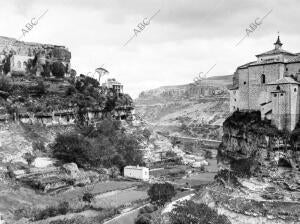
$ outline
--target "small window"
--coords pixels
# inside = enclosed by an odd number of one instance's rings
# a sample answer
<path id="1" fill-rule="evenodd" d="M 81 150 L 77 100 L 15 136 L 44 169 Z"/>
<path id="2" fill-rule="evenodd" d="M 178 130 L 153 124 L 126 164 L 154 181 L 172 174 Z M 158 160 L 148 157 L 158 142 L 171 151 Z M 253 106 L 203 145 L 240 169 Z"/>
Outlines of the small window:
<path id="1" fill-rule="evenodd" d="M 294 88 L 294 92 L 297 92 L 297 88 Z"/>
<path id="2" fill-rule="evenodd" d="M 288 71 L 288 70 L 287 66 L 285 70 Z"/>
<path id="3" fill-rule="evenodd" d="M 236 102 L 236 99 L 233 100 Z"/>
<path id="4" fill-rule="evenodd" d="M 246 82 L 244 82 L 244 85 L 246 85 Z"/>
<path id="5" fill-rule="evenodd" d="M 274 97 L 277 97 L 277 94 L 274 94 Z"/>
<path id="6" fill-rule="evenodd" d="M 280 90 L 280 86 L 278 86 L 277 85 L 276 90 Z"/>
<path id="7" fill-rule="evenodd" d="M 266 78 L 264 74 L 262 74 L 261 77 L 261 84 L 265 84 L 266 82 Z"/>
<path id="8" fill-rule="evenodd" d="M 283 93 L 279 94 L 282 96 L 283 96 Z"/>

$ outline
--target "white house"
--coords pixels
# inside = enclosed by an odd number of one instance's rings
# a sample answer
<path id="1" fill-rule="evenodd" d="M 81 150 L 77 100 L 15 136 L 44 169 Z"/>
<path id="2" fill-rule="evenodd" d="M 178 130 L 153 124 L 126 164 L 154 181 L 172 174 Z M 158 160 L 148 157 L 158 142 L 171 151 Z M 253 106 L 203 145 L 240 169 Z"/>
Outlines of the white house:
<path id="1" fill-rule="evenodd" d="M 148 181 L 149 179 L 149 168 L 145 167 L 135 166 L 126 166 L 124 169 L 124 177 L 128 177 L 138 179 L 145 181 Z"/>

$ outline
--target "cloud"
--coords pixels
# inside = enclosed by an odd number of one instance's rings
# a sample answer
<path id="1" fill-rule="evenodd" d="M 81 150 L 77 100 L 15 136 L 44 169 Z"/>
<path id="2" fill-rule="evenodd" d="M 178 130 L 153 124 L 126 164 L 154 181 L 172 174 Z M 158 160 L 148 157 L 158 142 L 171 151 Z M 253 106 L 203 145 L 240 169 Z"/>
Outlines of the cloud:
<path id="1" fill-rule="evenodd" d="M 0 3 L 0 19 L 5 22 L 0 24 L 1 35 L 15 37 L 19 36 L 21 29 L 31 18 L 40 14 L 48 8 L 48 12 L 34 29 L 26 36 L 25 41 L 31 41 L 64 45 L 72 51 L 72 66 L 80 73 L 87 73 L 104 64 L 111 73 L 110 77 L 115 77 L 125 84 L 125 90 L 134 96 L 146 88 L 158 87 L 160 85 L 184 84 L 192 81 L 198 73 L 207 71 L 212 65 L 217 64 L 208 75 L 223 75 L 232 74 L 239 65 L 255 60 L 254 55 L 272 49 L 279 30 L 281 35 L 284 49 L 294 52 L 300 52 L 298 41 L 300 37 L 300 31 L 298 27 L 300 2 L 296 0 L 263 0 L 212 0 L 208 1 L 200 0 L 102 0 L 32 0 L 26 1 L 14 0 Z M 160 13 L 136 36 L 123 48 L 123 44 L 134 34 L 134 30 L 143 19 L 152 15 L 160 8 Z M 246 34 L 246 30 L 255 19 L 262 17 L 272 9 L 272 11 L 258 28 L 243 40 L 237 48 L 236 43 Z"/>

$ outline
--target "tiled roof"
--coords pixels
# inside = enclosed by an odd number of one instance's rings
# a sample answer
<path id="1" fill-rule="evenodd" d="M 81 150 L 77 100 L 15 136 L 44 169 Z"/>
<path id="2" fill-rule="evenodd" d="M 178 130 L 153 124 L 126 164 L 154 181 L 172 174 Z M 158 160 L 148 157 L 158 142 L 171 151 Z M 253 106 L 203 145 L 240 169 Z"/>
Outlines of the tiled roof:
<path id="1" fill-rule="evenodd" d="M 274 82 L 266 84 L 268 85 L 272 85 L 287 84 L 296 84 L 300 85 L 300 83 L 294 80 L 293 78 L 289 77 L 284 77 L 282 78 L 277 80 Z"/>
<path id="2" fill-rule="evenodd" d="M 296 56 L 296 54 L 286 51 L 282 49 L 275 49 L 268 51 L 261 54 L 255 55 L 258 56 L 270 55 L 281 54 L 286 54 Z"/>
<path id="3" fill-rule="evenodd" d="M 256 63 L 256 61 L 252 61 L 252 62 L 247 63 L 240 66 L 237 68 L 249 67 L 247 66 L 254 64 L 252 63 Z"/>

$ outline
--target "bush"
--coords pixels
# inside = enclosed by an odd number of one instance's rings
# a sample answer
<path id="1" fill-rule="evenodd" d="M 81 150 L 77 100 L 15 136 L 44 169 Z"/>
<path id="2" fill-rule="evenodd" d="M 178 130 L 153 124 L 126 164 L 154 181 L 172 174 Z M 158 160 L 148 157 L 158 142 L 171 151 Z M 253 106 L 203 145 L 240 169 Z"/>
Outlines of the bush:
<path id="1" fill-rule="evenodd" d="M 137 224 L 152 224 L 151 217 L 151 215 L 149 214 L 141 214 L 143 215 L 138 215 L 138 217 L 136 218 L 134 223 Z"/>
<path id="2" fill-rule="evenodd" d="M 31 214 L 30 217 L 26 217 L 28 218 L 32 218 L 31 217 L 33 215 L 33 221 L 36 221 L 46 219 L 50 217 L 52 217 L 60 215 L 64 215 L 68 213 L 70 209 L 69 204 L 69 203 L 65 201 L 60 203 L 56 206 L 50 206 L 44 209 L 40 210 L 38 210 L 34 211 L 32 215 Z"/>
<path id="3" fill-rule="evenodd" d="M 145 206 L 139 210 L 139 214 L 151 213 L 157 210 L 158 209 L 157 206 L 153 205 L 149 206 Z"/>
<path id="4" fill-rule="evenodd" d="M 197 224 L 201 223 L 206 224 L 206 223 L 217 224 L 231 224 L 227 217 L 223 215 L 219 215 L 216 211 L 212 209 L 205 204 L 199 204 L 195 203 L 192 201 L 185 201 L 175 206 L 176 206 L 171 212 L 169 216 L 170 216 L 170 223 L 173 224 L 187 224 L 185 223 L 193 224 Z"/>
<path id="5" fill-rule="evenodd" d="M 40 141 L 35 141 L 32 143 L 32 147 L 34 152 L 37 151 L 43 152 L 47 152 L 46 148 L 44 144 L 44 142 Z"/>
<path id="6" fill-rule="evenodd" d="M 24 154 L 23 157 L 25 159 L 29 166 L 31 165 L 36 158 L 36 155 L 32 154 L 28 152 Z"/>
<path id="7" fill-rule="evenodd" d="M 83 198 L 83 201 L 91 203 L 94 197 L 95 196 L 91 193 L 88 192 L 84 193 L 82 200 Z"/>
<path id="8" fill-rule="evenodd" d="M 110 176 L 113 178 L 115 178 L 119 176 L 120 175 L 120 171 L 119 168 L 114 166 L 115 167 L 110 168 L 109 172 L 110 170 Z"/>
<path id="9" fill-rule="evenodd" d="M 223 184 L 227 184 L 232 185 L 236 187 L 240 187 L 241 185 L 241 183 L 239 182 L 235 172 L 233 172 L 227 169 L 223 169 L 221 170 L 220 170 L 214 178 L 214 179 Z"/>
<path id="10" fill-rule="evenodd" d="M 176 194 L 176 192 L 174 186 L 169 183 L 156 183 L 152 185 L 148 191 L 148 193 L 151 203 L 158 206 L 163 206 L 173 198 Z"/>

